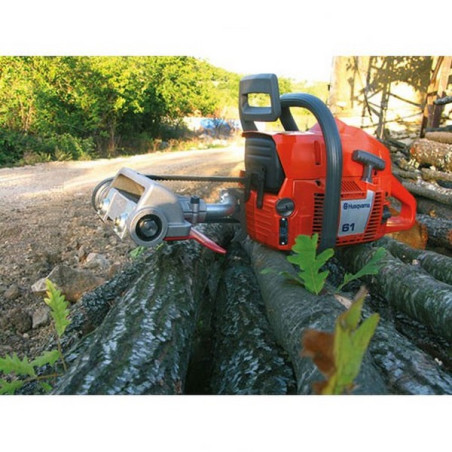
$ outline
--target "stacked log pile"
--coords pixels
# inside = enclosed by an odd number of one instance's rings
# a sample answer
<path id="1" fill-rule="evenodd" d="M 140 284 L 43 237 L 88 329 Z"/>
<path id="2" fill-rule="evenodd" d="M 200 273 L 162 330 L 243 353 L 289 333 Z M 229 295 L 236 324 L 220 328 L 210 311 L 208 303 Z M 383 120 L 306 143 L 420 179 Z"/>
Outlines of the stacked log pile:
<path id="1" fill-rule="evenodd" d="M 317 297 L 291 282 L 280 272 L 295 273 L 284 253 L 271 250 L 248 239 L 231 243 L 231 227 L 210 225 L 207 233 L 229 249 L 226 257 L 218 256 L 195 243 L 181 242 L 165 245 L 136 262 L 105 285 L 86 295 L 74 309 L 65 348 L 69 370 L 58 382 L 54 394 L 313 394 L 313 384 L 324 378 L 311 359 L 301 356 L 302 337 L 307 328 L 332 332 L 337 316 L 346 309 L 329 289 Z M 362 364 L 353 394 L 452 394 L 452 360 L 449 355 L 452 341 L 452 293 L 451 278 L 452 258 L 430 251 L 418 251 L 389 238 L 372 245 L 360 245 L 337 250 L 337 259 L 329 265 L 331 284 L 336 285 L 345 271 L 355 271 L 369 260 L 379 245 L 386 248 L 383 267 L 378 274 L 344 288 L 353 292 L 364 282 L 370 290 L 370 298 L 365 304 L 364 317 L 380 311 L 381 319 Z M 425 336 L 434 342 L 434 347 L 425 347 L 420 338 Z M 401 330 L 396 323 L 400 315 L 407 327 Z"/>
<path id="2" fill-rule="evenodd" d="M 410 146 L 405 147 L 401 146 L 392 154 L 393 166 L 392 171 L 401 180 L 403 185 L 417 198 L 417 220 L 426 230 L 429 246 L 443 249 L 448 253 L 452 252 L 452 131 L 435 131 L 426 133 L 424 138 L 420 138 L 413 141 Z M 391 147 L 395 143 L 387 143 Z"/>

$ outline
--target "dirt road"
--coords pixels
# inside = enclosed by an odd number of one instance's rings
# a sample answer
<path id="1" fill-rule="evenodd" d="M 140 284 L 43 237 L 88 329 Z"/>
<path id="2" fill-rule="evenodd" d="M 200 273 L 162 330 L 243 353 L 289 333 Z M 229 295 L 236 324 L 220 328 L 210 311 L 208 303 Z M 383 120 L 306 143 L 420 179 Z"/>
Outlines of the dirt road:
<path id="1" fill-rule="evenodd" d="M 196 151 L 186 151 L 166 153 L 162 152 L 108 160 L 104 159 L 93 161 L 65 162 L 53 162 L 18 168 L 6 168 L 0 169 L 0 206 L 5 206 L 15 207 L 32 204 L 36 206 L 41 203 L 43 208 L 49 208 L 47 197 L 57 194 L 69 195 L 92 189 L 97 183 L 103 179 L 114 175 L 120 168 L 125 166 L 141 172 L 153 174 L 188 174 L 211 175 L 226 175 L 238 168 L 243 159 L 243 149 L 240 145 L 228 148 Z"/>
<path id="2" fill-rule="evenodd" d="M 81 269 L 85 268 L 88 253 L 98 253 L 103 255 L 109 264 L 109 268 L 89 270 L 106 280 L 120 269 L 123 264 L 130 260 L 129 252 L 137 246 L 130 240 L 120 241 L 113 232 L 102 223 L 90 205 L 91 192 L 94 186 L 103 179 L 112 176 L 122 167 L 128 167 L 144 173 L 159 174 L 224 175 L 237 175 L 243 164 L 243 145 L 219 149 L 148 154 L 114 159 L 83 162 L 53 162 L 18 168 L 0 168 L 0 357 L 7 353 L 17 352 L 35 356 L 46 342 L 50 331 L 47 325 L 32 329 L 32 317 L 43 304 L 42 298 L 30 292 L 32 284 L 44 277 L 58 264 Z M 217 191 L 212 185 L 178 182 L 171 185 L 174 190 L 185 194 L 194 193 L 215 198 Z"/>

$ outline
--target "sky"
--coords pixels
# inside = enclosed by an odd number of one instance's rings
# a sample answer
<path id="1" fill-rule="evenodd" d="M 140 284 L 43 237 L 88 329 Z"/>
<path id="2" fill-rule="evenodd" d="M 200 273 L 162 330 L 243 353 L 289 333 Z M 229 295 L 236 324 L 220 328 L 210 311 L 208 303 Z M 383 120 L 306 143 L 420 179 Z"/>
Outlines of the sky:
<path id="1" fill-rule="evenodd" d="M 207 54 L 206 59 L 214 65 L 222 67 L 231 71 L 246 74 L 273 72 L 282 77 L 288 77 L 297 80 L 322 81 L 328 82 L 330 78 L 333 56 L 328 54 L 319 54 L 311 55 L 309 59 L 302 61 L 284 53 L 276 53 L 269 57 L 260 54 L 248 55 L 234 55 L 223 53 L 225 54 Z"/>
<path id="2" fill-rule="evenodd" d="M 2 5 L 0 20 L 0 55 L 187 55 L 203 58 L 223 68 L 244 74 L 263 72 L 271 72 L 298 80 L 330 80 L 331 65 L 334 56 L 355 55 L 439 55 L 452 53 L 451 42 L 447 26 L 425 22 L 423 9 L 414 6 L 407 11 L 404 3 L 391 0 L 380 0 L 376 3 L 364 3 L 360 0 L 343 0 L 339 2 L 320 0 L 305 2 L 298 0 L 271 1 L 267 0 L 229 0 L 225 2 L 210 0 L 167 0 L 163 2 L 144 0 L 80 0 L 76 2 L 56 0 L 18 0 Z M 435 12 L 450 10 L 447 0 L 436 0 Z"/>

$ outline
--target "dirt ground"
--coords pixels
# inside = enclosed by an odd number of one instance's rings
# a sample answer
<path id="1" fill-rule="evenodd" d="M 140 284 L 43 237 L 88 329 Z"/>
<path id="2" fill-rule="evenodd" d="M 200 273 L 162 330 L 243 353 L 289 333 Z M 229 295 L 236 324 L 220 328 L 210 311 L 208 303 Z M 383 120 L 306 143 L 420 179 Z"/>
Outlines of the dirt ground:
<path id="1" fill-rule="evenodd" d="M 102 179 L 113 176 L 120 167 L 128 167 L 147 174 L 215 175 L 237 175 L 243 161 L 243 146 L 238 145 L 220 149 L 149 154 L 123 158 L 82 162 L 55 162 L 17 168 L 0 168 L 0 358 L 9 352 L 35 357 L 44 349 L 52 332 L 49 322 L 37 327 L 39 311 L 46 310 L 43 297 L 32 293 L 31 286 L 40 279 L 47 276 L 55 266 L 63 264 L 73 268 L 86 269 L 86 258 L 91 253 L 98 253 L 104 256 L 108 264 L 103 268 L 89 268 L 90 272 L 106 280 L 112 277 L 125 264 L 131 260 L 129 253 L 137 246 L 129 239 L 122 241 L 117 237 L 111 228 L 104 225 L 91 206 L 91 191 Z M 170 186 L 179 193 L 207 196 L 209 201 L 215 201 L 220 187 L 196 183 L 176 182 Z"/>

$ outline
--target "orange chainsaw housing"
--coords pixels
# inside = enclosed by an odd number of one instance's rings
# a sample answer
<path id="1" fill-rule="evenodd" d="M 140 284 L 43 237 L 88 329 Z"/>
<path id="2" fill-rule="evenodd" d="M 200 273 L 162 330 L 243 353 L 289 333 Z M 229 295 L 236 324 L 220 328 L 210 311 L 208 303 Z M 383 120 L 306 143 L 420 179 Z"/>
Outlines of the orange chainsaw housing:
<path id="1" fill-rule="evenodd" d="M 318 124 L 306 132 L 263 133 L 255 131 L 242 133 L 245 138 L 245 166 L 247 159 L 247 142 L 255 138 L 271 139 L 274 143 L 284 177 L 278 192 L 263 191 L 262 207 L 258 207 L 257 192 L 252 186 L 246 204 L 247 231 L 251 238 L 272 248 L 280 250 L 290 250 L 299 234 L 310 235 L 317 233 L 321 236 L 326 177 L 326 157 L 325 144 L 321 129 Z M 415 223 L 416 203 L 414 198 L 391 173 L 391 161 L 388 149 L 380 142 L 360 129 L 350 126 L 336 119 L 336 123 L 342 144 L 343 158 L 339 221 L 337 227 L 336 246 L 356 244 L 377 240 L 387 233 L 410 229 Z M 364 165 L 352 159 L 354 150 L 363 150 L 384 160 L 385 168 L 381 170 L 372 169 L 371 181 L 363 179 Z M 289 214 L 280 215 L 276 208 L 278 201 L 289 198 L 293 211 Z M 389 216 L 389 205 L 398 209 L 398 215 Z"/>

